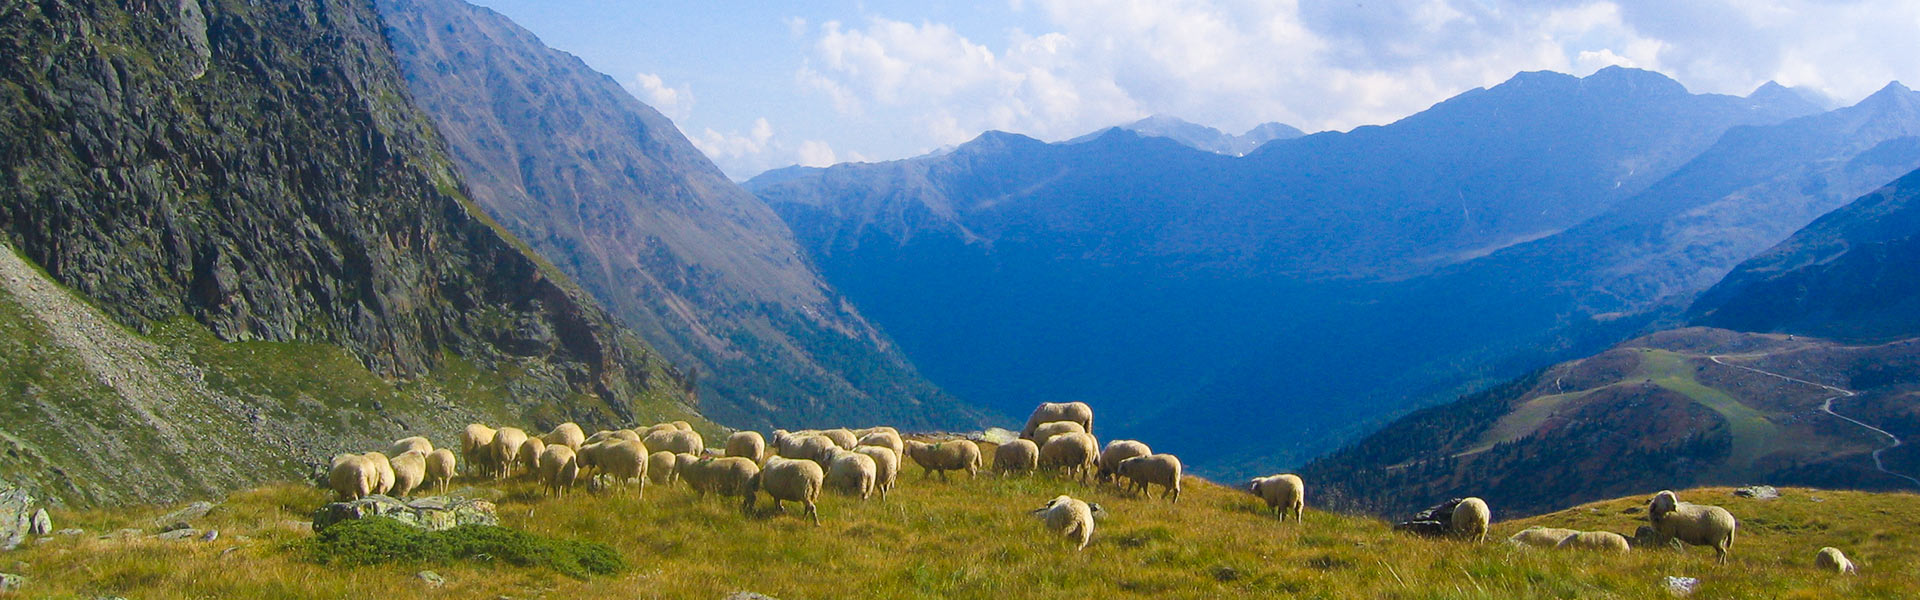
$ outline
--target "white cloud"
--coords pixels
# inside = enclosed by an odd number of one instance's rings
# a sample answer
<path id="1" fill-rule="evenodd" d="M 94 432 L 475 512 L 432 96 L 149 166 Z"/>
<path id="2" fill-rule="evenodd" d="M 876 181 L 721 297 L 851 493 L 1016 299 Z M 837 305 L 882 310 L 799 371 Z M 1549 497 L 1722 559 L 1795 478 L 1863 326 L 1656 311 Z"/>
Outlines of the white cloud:
<path id="1" fill-rule="evenodd" d="M 823 141 L 815 140 L 808 140 L 801 143 L 797 155 L 799 165 L 813 167 L 823 167 L 837 163 L 836 154 L 829 144 Z"/>
<path id="2" fill-rule="evenodd" d="M 720 132 L 710 128 L 697 137 L 691 137 L 690 141 L 711 159 L 718 161 L 752 156 L 764 152 L 773 138 L 774 134 L 771 123 L 763 117 L 755 120 L 749 132 L 745 134 Z"/>
<path id="3" fill-rule="evenodd" d="M 660 76 L 650 73 L 638 73 L 628 82 L 627 89 L 642 101 L 672 119 L 678 121 L 685 120 L 690 114 L 694 101 L 691 91 L 685 86 L 677 88 L 666 85 Z"/>

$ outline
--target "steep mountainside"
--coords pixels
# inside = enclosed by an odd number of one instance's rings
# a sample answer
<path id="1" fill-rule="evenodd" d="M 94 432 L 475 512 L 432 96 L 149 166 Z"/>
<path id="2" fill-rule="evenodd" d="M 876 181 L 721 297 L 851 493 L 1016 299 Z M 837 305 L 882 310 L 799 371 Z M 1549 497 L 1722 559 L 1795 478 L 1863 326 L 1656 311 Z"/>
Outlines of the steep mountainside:
<path id="1" fill-rule="evenodd" d="M 368 446 L 403 431 L 449 432 L 461 419 L 490 417 L 546 425 L 570 419 L 592 427 L 691 411 L 677 373 L 556 272 L 545 266 L 471 205 L 429 121 L 411 104 L 371 4 L 361 0 L 280 3 L 187 0 L 163 3 L 45 2 L 0 8 L 0 88 L 0 232 L 25 261 L 9 267 L 4 326 L 15 333 L 3 377 L 7 409 L 0 471 L 50 495 L 95 502 L 175 498 L 227 489 L 239 482 L 305 475 L 304 465 L 346 446 Z"/>
<path id="2" fill-rule="evenodd" d="M 948 153 L 901 161 L 772 172 L 747 183 L 785 219 L 827 277 L 895 338 L 929 377 L 960 397 L 1005 412 L 1026 411 L 1036 399 L 1083 400 L 1136 418 L 1114 423 L 1122 436 L 1148 424 L 1211 432 L 1178 448 L 1202 474 L 1232 475 L 1297 461 L 1326 450 L 1380 417 L 1406 408 L 1410 398 L 1446 397 L 1470 366 L 1517 359 L 1523 372 L 1553 359 L 1538 356 L 1459 359 L 1464 338 L 1427 332 L 1450 325 L 1416 318 L 1450 302 L 1445 294 L 1415 297 L 1416 310 L 1379 314 L 1414 278 L 1528 240 L 1551 235 L 1621 205 L 1676 171 L 1734 126 L 1772 124 L 1819 110 L 1791 93 L 1742 97 L 1691 94 L 1666 77 L 1643 71 L 1610 68 L 1585 78 L 1529 72 L 1493 88 L 1468 92 L 1394 124 L 1273 142 L 1243 158 L 1222 156 L 1117 129 L 1074 144 L 1051 144 L 993 131 Z M 1638 324 L 1624 321 L 1577 333 L 1581 352 L 1623 340 Z"/>
<path id="3" fill-rule="evenodd" d="M 1664 332 L 1634 340 L 1594 356 L 1561 364 L 1455 402 L 1413 413 L 1357 443 L 1305 466 L 1302 476 L 1318 484 L 1318 505 L 1383 514 L 1404 514 L 1449 497 L 1478 495 L 1511 515 L 1539 514 L 1588 501 L 1649 490 L 1708 485 L 1763 484 L 1876 489 L 1920 488 L 1920 454 L 1907 445 L 1874 456 L 1893 441 L 1874 427 L 1908 440 L 1920 431 L 1920 345 L 1910 341 L 1874 346 L 1851 346 L 1821 340 L 1695 328 Z M 1895 474 L 1879 471 L 1876 459 Z"/>
<path id="4" fill-rule="evenodd" d="M 784 223 L 765 205 L 724 177 L 667 119 L 573 56 L 553 49 L 499 14 L 456 0 L 381 0 L 378 4 L 413 96 L 445 136 L 476 201 L 505 226 L 581 284 L 674 361 L 696 369 L 705 413 L 737 426 L 797 427 L 883 421 L 916 428 L 972 426 L 978 418 L 929 383 L 874 328 L 815 273 Z"/>
<path id="5" fill-rule="evenodd" d="M 1853 340 L 1874 341 L 1920 336 L 1920 171 L 1916 171 L 1825 216 L 1764 253 L 1741 264 L 1720 283 L 1702 294 L 1688 311 L 1696 323 L 1749 331 L 1786 332 Z"/>

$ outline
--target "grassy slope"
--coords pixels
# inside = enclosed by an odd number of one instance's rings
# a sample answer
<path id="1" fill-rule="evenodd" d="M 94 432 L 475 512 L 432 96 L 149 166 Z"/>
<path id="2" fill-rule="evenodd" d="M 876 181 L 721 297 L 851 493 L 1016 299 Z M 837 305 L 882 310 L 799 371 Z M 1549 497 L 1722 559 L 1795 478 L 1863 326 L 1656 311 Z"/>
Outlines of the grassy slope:
<path id="1" fill-rule="evenodd" d="M 1180 504 L 1122 498 L 1051 478 L 925 480 L 911 465 L 891 500 L 860 502 L 831 494 L 820 502 L 824 526 L 815 529 L 794 515 L 743 517 L 735 501 L 696 497 L 683 486 L 650 488 L 645 499 L 578 493 L 560 500 L 541 499 L 527 481 L 475 492 L 497 495 L 503 523 L 542 534 L 606 542 L 620 550 L 632 567 L 620 575 L 578 581 L 546 572 L 471 563 L 330 569 L 304 561 L 298 547 L 310 535 L 299 522 L 325 499 L 321 491 L 290 483 L 236 494 L 207 520 L 224 534 L 214 543 L 98 540 L 95 532 L 142 526 L 165 509 L 55 513 L 57 527 L 84 526 L 88 536 L 52 538 L 14 553 L 37 595 L 118 594 L 153 598 L 246 597 L 547 597 L 717 598 L 740 589 L 786 598 L 961 598 L 1218 597 L 1293 595 L 1310 598 L 1660 598 L 1665 575 L 1699 577 L 1698 598 L 1761 597 L 1911 597 L 1920 591 L 1912 549 L 1920 546 L 1920 496 L 1789 489 L 1781 500 L 1761 502 L 1732 498 L 1726 489 L 1692 490 L 1682 497 L 1724 504 L 1743 520 L 1732 564 L 1713 566 L 1710 550 L 1649 551 L 1620 556 L 1563 553 L 1402 536 L 1375 519 L 1309 511 L 1305 526 L 1279 523 L 1250 495 L 1192 478 Z M 1085 552 L 1075 553 L 1061 540 L 1047 536 L 1025 512 L 1061 491 L 1100 502 L 1110 511 Z M 1640 523 L 1635 496 L 1494 526 L 1499 538 L 1534 523 L 1629 532 Z M 1813 570 L 1812 551 L 1826 544 L 1843 548 L 1861 565 L 1862 575 L 1845 579 Z M 412 576 L 424 568 L 446 576 L 447 586 L 430 590 Z"/>

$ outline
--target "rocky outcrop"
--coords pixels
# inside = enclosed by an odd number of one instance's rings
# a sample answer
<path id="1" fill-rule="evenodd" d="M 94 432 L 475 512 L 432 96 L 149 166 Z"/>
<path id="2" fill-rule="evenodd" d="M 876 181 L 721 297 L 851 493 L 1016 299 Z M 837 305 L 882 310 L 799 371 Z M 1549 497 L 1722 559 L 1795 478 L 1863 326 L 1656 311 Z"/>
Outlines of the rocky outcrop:
<path id="1" fill-rule="evenodd" d="M 315 510 L 312 520 L 313 531 L 318 532 L 336 523 L 379 516 L 391 518 L 401 523 L 429 531 L 440 531 L 463 525 L 499 525 L 494 503 L 483 500 L 449 497 L 432 497 L 403 501 L 383 495 L 374 495 L 352 501 L 330 503 Z"/>

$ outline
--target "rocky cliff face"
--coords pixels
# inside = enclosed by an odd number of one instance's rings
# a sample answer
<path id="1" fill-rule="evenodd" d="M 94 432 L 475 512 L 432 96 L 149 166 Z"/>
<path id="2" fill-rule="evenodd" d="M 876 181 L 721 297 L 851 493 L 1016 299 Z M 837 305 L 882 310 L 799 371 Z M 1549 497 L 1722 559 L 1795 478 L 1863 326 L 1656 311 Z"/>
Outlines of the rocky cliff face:
<path id="1" fill-rule="evenodd" d="M 815 273 L 785 225 L 767 206 L 724 177 L 665 117 L 635 99 L 610 78 L 543 42 L 497 13 L 456 0 L 381 0 L 377 3 L 412 94 L 449 142 L 451 153 L 479 205 L 581 284 L 674 361 L 698 370 L 703 409 L 711 416 L 738 426 L 820 426 L 884 422 L 907 427 L 955 427 L 972 424 L 976 418 L 920 376 L 889 342 Z"/>
<path id="2" fill-rule="evenodd" d="M 260 404 L 299 398 L 330 409 L 286 416 L 290 430 L 315 419 L 362 440 L 481 413 L 503 419 L 611 424 L 669 412 L 687 413 L 675 372 L 550 267 L 546 267 L 470 203 L 432 123 L 412 105 L 371 3 L 361 0 L 274 3 L 181 0 L 117 3 L 59 0 L 6 7 L 0 28 L 0 172 L 0 232 L 23 256 L 116 323 L 101 335 L 155 343 L 188 364 L 218 373 L 244 359 L 181 354 L 194 347 L 218 353 L 238 342 L 342 348 L 354 361 L 346 366 L 264 361 L 238 378 L 272 378 L 326 367 L 430 388 L 453 372 L 484 374 L 490 391 L 390 387 L 355 407 L 330 385 L 327 372 L 282 386 L 240 382 L 193 398 L 225 397 L 237 403 L 220 409 L 240 423 L 261 421 Z M 11 438 L 37 438 L 42 462 L 64 472 L 109 475 L 121 467 L 94 469 L 120 460 L 184 471 L 180 485 L 102 492 L 103 482 L 71 478 L 62 494 L 101 501 L 186 495 L 242 479 L 289 475 L 304 452 L 325 450 L 335 442 L 301 434 L 280 449 L 223 448 L 239 463 L 211 471 L 202 459 L 173 460 L 235 431 L 201 435 L 226 417 L 202 423 L 172 408 L 127 424 L 111 414 L 89 414 L 92 399 L 147 403 L 116 383 L 111 353 L 68 374 L 17 363 L 7 375 L 14 382 L 94 377 L 110 385 L 84 393 L 34 397 L 38 411 L 5 425 Z M 165 435 L 149 453 L 135 446 L 124 456 L 79 457 L 45 430 L 75 424 L 107 437 L 144 427 Z M 217 341 L 168 343 L 165 333 L 209 330 Z M 29 308 L 13 316 L 28 331 L 51 322 Z M 8 403 L 25 404 L 35 386 L 15 385 Z M 56 345 L 60 359 L 91 356 L 71 345 Z"/>

